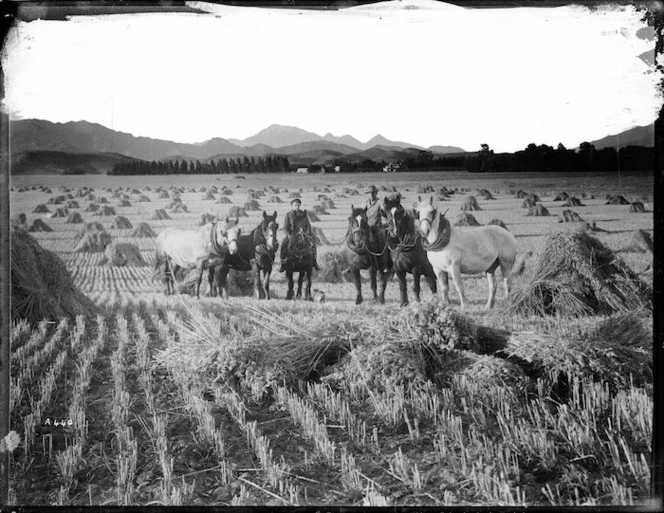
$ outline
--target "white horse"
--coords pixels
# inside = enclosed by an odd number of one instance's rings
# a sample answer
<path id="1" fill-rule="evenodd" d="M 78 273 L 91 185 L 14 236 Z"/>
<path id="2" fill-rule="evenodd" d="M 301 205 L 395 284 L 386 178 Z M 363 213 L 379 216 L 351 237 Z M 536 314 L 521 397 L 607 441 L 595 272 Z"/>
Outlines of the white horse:
<path id="1" fill-rule="evenodd" d="M 489 284 L 489 298 L 486 306 L 489 310 L 494 304 L 496 289 L 495 271 L 500 265 L 506 295 L 509 295 L 511 270 L 514 264 L 517 247 L 516 239 L 509 231 L 499 226 L 493 225 L 460 229 L 453 226 L 433 205 L 433 197 L 427 202 L 420 202 L 416 210 L 419 221 L 419 229 L 423 239 L 423 245 L 437 278 L 442 301 L 449 305 L 448 288 L 448 272 L 452 275 L 453 281 L 460 298 L 461 307 L 465 308 L 466 300 L 460 274 L 470 274 L 485 273 Z"/>
<path id="2" fill-rule="evenodd" d="M 226 217 L 225 223 L 210 222 L 196 230 L 190 230 L 177 227 L 168 227 L 161 231 L 156 240 L 155 274 L 163 264 L 164 268 L 164 279 L 166 287 L 166 294 L 175 293 L 174 281 L 176 272 L 181 268 L 189 269 L 196 268 L 198 272 L 198 278 L 196 282 L 196 298 L 200 297 L 200 286 L 204 269 L 226 258 L 227 254 L 233 254 L 237 252 L 237 241 L 240 231 L 237 218 L 233 221 Z"/>

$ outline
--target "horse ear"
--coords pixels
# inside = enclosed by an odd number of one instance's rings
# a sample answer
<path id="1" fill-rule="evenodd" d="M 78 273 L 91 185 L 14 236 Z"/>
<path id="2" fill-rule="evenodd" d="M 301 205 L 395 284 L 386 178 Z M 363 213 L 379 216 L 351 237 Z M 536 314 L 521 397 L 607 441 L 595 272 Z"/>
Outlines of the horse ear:
<path id="1" fill-rule="evenodd" d="M 275 222 L 277 217 L 277 213 L 275 210 L 273 213 L 273 216 L 272 216 L 275 220 Z"/>
<path id="2" fill-rule="evenodd" d="M 227 223 L 230 223 L 230 218 L 227 216 L 225 219 L 226 224 Z"/>
<path id="3" fill-rule="evenodd" d="M 351 204 L 351 214 L 353 213 L 355 209 L 353 204 Z"/>
<path id="4" fill-rule="evenodd" d="M 264 219 L 268 216 L 267 215 L 266 211 L 263 211 L 263 217 Z"/>
<path id="5" fill-rule="evenodd" d="M 421 195 L 418 195 L 418 200 L 421 204 L 422 200 Z"/>
<path id="6" fill-rule="evenodd" d="M 433 195 L 430 196 L 430 202 L 429 200 L 430 205 L 434 206 L 433 205 Z"/>

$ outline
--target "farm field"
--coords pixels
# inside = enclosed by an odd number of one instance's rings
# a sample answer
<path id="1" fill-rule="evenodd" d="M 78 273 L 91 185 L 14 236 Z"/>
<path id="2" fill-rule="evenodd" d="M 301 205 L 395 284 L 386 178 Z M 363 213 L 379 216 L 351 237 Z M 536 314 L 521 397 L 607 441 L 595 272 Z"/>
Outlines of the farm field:
<path id="1" fill-rule="evenodd" d="M 652 252 L 628 250 L 639 229 L 653 237 L 652 175 L 478 175 L 448 172 L 395 174 L 118 177 L 100 176 L 23 176 L 12 179 L 11 216 L 25 215 L 26 228 L 40 220 L 53 230 L 30 232 L 41 248 L 57 255 L 71 275 L 75 287 L 94 303 L 95 310 L 68 318 L 15 323 L 12 332 L 13 427 L 23 440 L 13 455 L 13 498 L 16 504 L 125 505 L 542 505 L 649 504 L 652 421 L 652 378 L 650 312 L 635 309 L 615 316 L 545 317 L 506 313 L 504 291 L 499 287 L 494 310 L 486 311 L 487 284 L 484 276 L 464 276 L 469 307 L 461 312 L 455 287 L 450 287 L 451 308 L 441 308 L 422 279 L 422 304 L 415 303 L 408 275 L 410 306 L 401 309 L 396 277 L 388 283 L 385 305 L 374 304 L 366 278 L 362 285 L 365 303 L 355 306 L 355 285 L 341 272 L 324 282 L 327 267 L 343 250 L 351 207 L 364 204 L 368 185 L 379 187 L 379 198 L 398 190 L 406 207 L 430 197 L 454 221 L 468 196 L 475 195 L 481 209 L 470 212 L 481 225 L 499 218 L 515 236 L 519 246 L 513 289 L 523 288 L 551 234 L 591 224 L 588 234 L 605 246 L 646 284 L 652 282 Z M 281 225 L 293 192 L 301 196 L 303 209 L 316 212 L 320 272 L 314 272 L 313 287 L 325 293 L 325 304 L 285 300 L 286 282 L 277 265 L 271 277 L 273 301 L 255 301 L 237 276 L 229 300 L 208 297 L 205 283 L 200 300 L 185 294 L 165 297 L 162 281 L 154 277 L 155 237 L 131 235 L 135 227 L 145 221 L 156 235 L 167 226 L 198 227 L 203 214 L 224 217 L 235 207 L 245 209 L 239 224 L 248 233 L 264 214 L 276 211 Z M 114 265 L 107 253 L 81 247 L 80 228 L 91 222 L 102 223 L 111 243 L 135 246 L 137 255 L 124 265 Z M 521 192 L 536 194 L 551 216 L 528 216 Z M 631 204 L 607 204 L 609 195 L 644 204 L 646 212 L 630 212 Z M 576 211 L 583 222 L 558 223 L 565 209 Z M 569 207 L 555 197 L 564 190 L 583 204 Z M 174 187 L 186 209 L 172 208 Z M 61 217 L 51 216 L 69 201 L 75 201 Z M 438 190 L 443 186 L 454 193 L 443 199 Z M 81 222 L 67 222 L 71 213 L 80 213 Z M 170 219 L 152 219 L 162 209 Z M 42 203 L 50 212 L 33 212 Z M 99 216 L 105 205 L 115 212 Z"/>

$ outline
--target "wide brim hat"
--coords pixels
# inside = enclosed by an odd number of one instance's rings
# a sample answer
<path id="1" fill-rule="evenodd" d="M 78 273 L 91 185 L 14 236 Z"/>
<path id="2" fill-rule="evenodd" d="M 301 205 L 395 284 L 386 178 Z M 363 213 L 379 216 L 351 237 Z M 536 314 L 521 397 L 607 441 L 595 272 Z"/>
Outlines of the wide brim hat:
<path id="1" fill-rule="evenodd" d="M 292 205 L 296 203 L 301 205 L 302 203 L 301 199 L 297 198 L 295 198 L 289 203 Z"/>
<path id="2" fill-rule="evenodd" d="M 378 189 L 373 185 L 366 190 L 366 193 L 371 193 L 378 192 Z"/>

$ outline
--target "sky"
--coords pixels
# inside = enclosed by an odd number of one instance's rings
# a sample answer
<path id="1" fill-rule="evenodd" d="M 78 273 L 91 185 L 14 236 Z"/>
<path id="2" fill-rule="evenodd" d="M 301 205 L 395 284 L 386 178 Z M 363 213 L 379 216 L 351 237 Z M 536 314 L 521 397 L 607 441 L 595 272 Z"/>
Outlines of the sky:
<path id="1" fill-rule="evenodd" d="M 485 143 L 497 152 L 522 150 L 530 143 L 573 146 L 654 122 L 663 101 L 657 85 L 662 76 L 643 55 L 654 49 L 654 36 L 633 5 L 604 7 L 594 10 L 574 5 L 552 8 L 468 9 L 431 0 L 399 0 L 333 11 L 290 10 L 224 6 L 202 2 L 188 3 L 206 13 L 166 13 L 72 16 L 66 21 L 39 20 L 17 23 L 9 35 L 1 57 L 6 78 L 5 106 L 13 119 L 37 118 L 58 122 L 85 120 L 135 135 L 188 143 L 202 142 L 214 137 L 244 139 L 273 124 L 293 126 L 319 134 L 351 135 L 363 142 L 377 135 L 422 146 L 449 145 L 476 152 Z"/>

